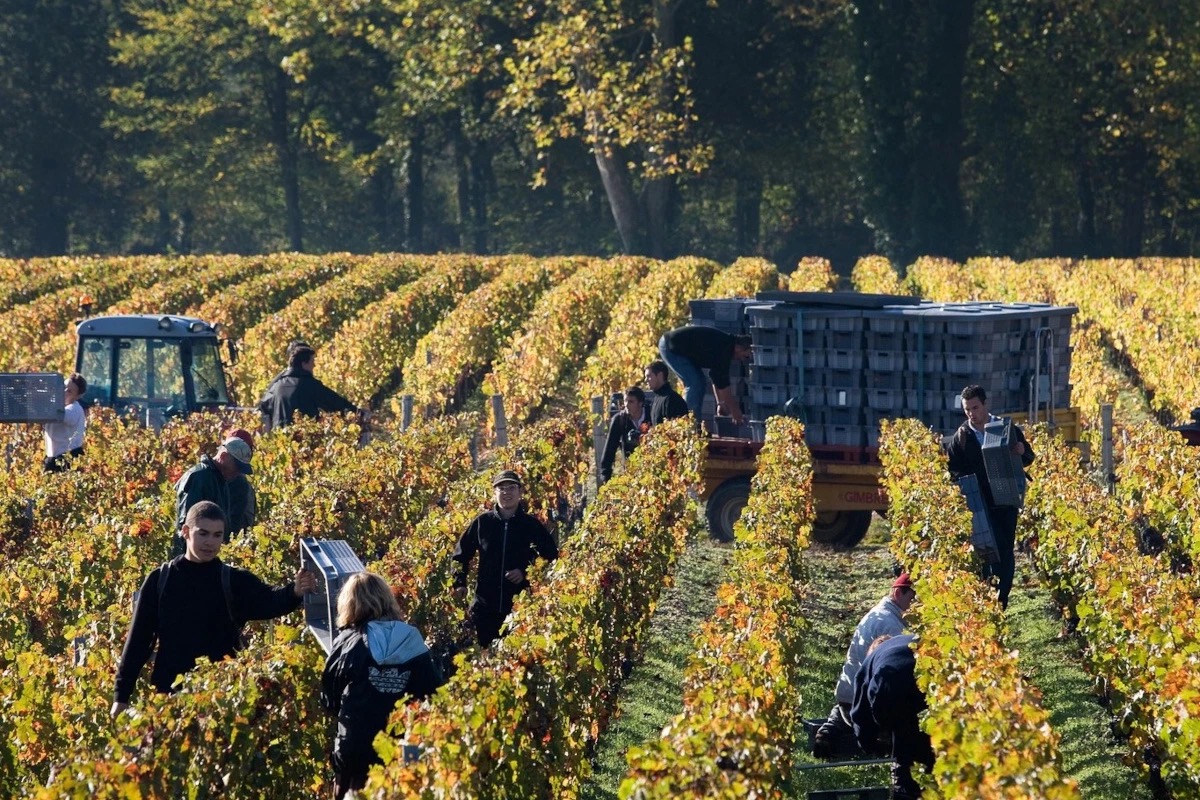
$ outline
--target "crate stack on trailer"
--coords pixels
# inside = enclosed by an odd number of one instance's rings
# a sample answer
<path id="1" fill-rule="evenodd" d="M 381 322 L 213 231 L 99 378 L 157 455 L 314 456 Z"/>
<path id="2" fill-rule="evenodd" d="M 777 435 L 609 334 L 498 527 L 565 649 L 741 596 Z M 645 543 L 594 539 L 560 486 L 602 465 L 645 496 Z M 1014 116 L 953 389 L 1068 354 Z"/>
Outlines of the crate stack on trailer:
<path id="1" fill-rule="evenodd" d="M 754 357 L 745 390 L 749 395 L 743 406 L 752 422 L 750 437 L 761 431 L 761 422 L 772 415 L 790 413 L 805 420 L 811 446 L 864 452 L 877 446 L 880 419 L 913 416 L 936 430 L 949 433 L 964 419 L 959 396 L 963 386 L 978 382 L 988 391 L 990 409 L 999 414 L 1070 406 L 1070 327 L 1075 308 L 1036 303 L 935 303 L 908 298 L 844 293 L 802 293 L 772 292 L 760 294 L 753 304 L 742 301 L 705 301 L 728 317 L 741 310 L 744 320 L 725 322 L 731 332 L 749 332 L 754 342 Z M 695 324 L 707 324 L 715 312 L 703 317 L 693 312 Z"/>

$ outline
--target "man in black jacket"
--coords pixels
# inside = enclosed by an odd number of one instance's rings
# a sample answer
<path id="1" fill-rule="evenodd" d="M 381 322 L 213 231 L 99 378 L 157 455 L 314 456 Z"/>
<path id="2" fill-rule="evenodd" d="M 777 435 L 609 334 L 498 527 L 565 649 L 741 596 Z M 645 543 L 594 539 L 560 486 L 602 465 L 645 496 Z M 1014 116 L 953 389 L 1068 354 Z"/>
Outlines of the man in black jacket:
<path id="1" fill-rule="evenodd" d="M 550 561 L 557 558 L 558 549 L 552 537 L 539 520 L 526 512 L 521 496 L 522 488 L 519 476 L 509 469 L 499 473 L 493 480 L 495 507 L 475 518 L 462 535 L 452 556 L 458 567 L 454 579 L 455 594 L 462 597 L 465 593 L 469 565 L 478 552 L 479 560 L 474 601 L 469 612 L 481 646 L 486 646 L 499 637 L 502 624 L 511 611 L 514 596 L 529 586 L 525 572 L 538 556 Z"/>
<path id="2" fill-rule="evenodd" d="M 252 474 L 252 449 L 242 438 L 231 435 L 223 441 L 214 458 L 203 454 L 199 462 L 182 475 L 175 485 L 176 495 L 176 535 L 171 557 L 182 555 L 186 552 L 186 544 L 182 533 L 186 519 L 190 511 L 198 502 L 207 501 L 217 504 L 227 522 L 231 518 L 232 502 L 230 486 L 238 477 Z M 241 531 L 225 524 L 225 541 L 228 542 L 230 534 Z"/>
<path id="3" fill-rule="evenodd" d="M 911 634 L 885 638 L 873 644 L 854 679 L 854 696 L 850 716 L 859 745 L 868 753 L 892 756 L 892 797 L 898 800 L 918 800 L 922 792 L 911 774 L 911 767 L 918 762 L 932 769 L 934 758 L 929 735 L 920 730 L 919 713 L 927 707 L 925 697 L 918 686 L 915 676 L 915 655 L 911 647 L 914 638 Z"/>
<path id="4" fill-rule="evenodd" d="M 645 393 L 638 387 L 631 387 L 626 390 L 624 397 L 625 409 L 612 417 L 600 466 L 599 481 L 601 485 L 611 479 L 616 454 L 619 449 L 628 459 L 640 441 L 640 436 L 650 428 L 650 420 L 645 407 Z"/>
<path id="5" fill-rule="evenodd" d="M 707 388 L 702 369 L 708 369 L 718 405 L 718 414 L 729 415 L 737 425 L 744 424 L 745 418 L 731 384 L 730 367 L 734 359 L 746 363 L 752 358 L 751 337 L 746 335 L 733 335 L 711 327 L 694 325 L 671 330 L 661 337 L 658 346 L 662 358 L 684 383 L 686 405 L 692 414 L 699 420 Z"/>
<path id="6" fill-rule="evenodd" d="M 670 383 L 668 366 L 663 360 L 655 360 L 645 368 L 644 377 L 647 386 L 654 395 L 648 399 L 650 406 L 649 416 L 651 425 L 658 425 L 667 420 L 685 416 L 688 412 L 687 404 Z"/>
<path id="7" fill-rule="evenodd" d="M 985 577 L 996 576 L 999 580 L 999 597 L 1002 607 L 1006 609 L 1015 573 L 1015 539 L 1019 508 L 996 505 L 987 476 L 982 451 L 984 428 L 988 422 L 999 419 L 988 412 L 986 391 L 976 384 L 964 388 L 961 394 L 966 420 L 945 443 L 950 474 L 956 479 L 972 474 L 976 476 L 1000 556 L 1000 562 L 994 567 L 989 564 L 985 569 Z M 1010 445 L 1010 450 L 1021 458 L 1024 467 L 1034 462 L 1035 456 L 1021 429 L 1014 425 L 1012 429 L 1013 441 Z"/>
<path id="8" fill-rule="evenodd" d="M 152 571 L 143 582 L 117 671 L 113 712 L 114 716 L 127 706 L 141 671 L 158 644 L 150 681 L 158 692 L 170 692 L 177 677 L 193 668 L 199 656 L 216 661 L 232 655 L 240 648 L 241 628 L 247 620 L 279 618 L 297 608 L 304 593 L 316 590 L 316 576 L 305 570 L 298 570 L 292 583 L 273 589 L 248 571 L 224 565 L 218 557 L 225 535 L 225 515 L 216 504 L 204 500 L 190 509 L 183 530 L 187 552 Z"/>
<path id="9" fill-rule="evenodd" d="M 284 427 L 291 424 L 296 413 L 315 418 L 323 412 L 361 412 L 354 404 L 322 383 L 313 373 L 315 366 L 315 351 L 309 347 L 297 347 L 290 357 L 289 368 L 274 380 L 258 407 L 263 418 L 264 428 L 268 431 Z"/>

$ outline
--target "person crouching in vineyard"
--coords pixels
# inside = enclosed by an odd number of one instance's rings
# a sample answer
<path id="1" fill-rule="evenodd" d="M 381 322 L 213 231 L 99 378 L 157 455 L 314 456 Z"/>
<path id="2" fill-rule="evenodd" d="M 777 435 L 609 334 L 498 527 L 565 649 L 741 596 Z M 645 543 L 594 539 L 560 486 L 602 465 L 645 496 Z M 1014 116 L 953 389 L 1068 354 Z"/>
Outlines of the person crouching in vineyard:
<path id="1" fill-rule="evenodd" d="M 827 719 L 814 734 L 814 754 L 820 757 L 835 755 L 841 737 L 852 735 L 850 712 L 854 697 L 854 681 L 872 643 L 880 637 L 901 635 L 905 629 L 904 617 L 915 599 L 916 593 L 908 573 L 903 573 L 893 581 L 888 594 L 866 613 L 855 628 L 835 691 L 835 703 Z"/>
<path id="2" fill-rule="evenodd" d="M 462 535 L 452 556 L 458 567 L 454 578 L 455 596 L 465 598 L 468 570 L 471 562 L 478 553 L 479 559 L 474 601 L 469 612 L 480 645 L 485 647 L 499 637 L 502 624 L 511 611 L 514 597 L 529 586 L 525 573 L 539 556 L 547 560 L 555 560 L 559 553 L 554 539 L 538 519 L 528 513 L 522 498 L 522 485 L 517 472 L 506 470 L 497 474 L 493 481 L 494 507 L 475 518 Z"/>
<path id="3" fill-rule="evenodd" d="M 221 508 L 211 501 L 201 501 L 190 508 L 182 530 L 187 552 L 153 570 L 141 584 L 133 618 L 117 669 L 115 696 L 111 711 L 114 716 L 127 707 L 142 668 L 155 652 L 150 682 L 159 692 L 170 693 L 177 677 L 191 670 L 201 656 L 217 662 L 233 654 L 242 647 L 242 626 L 246 621 L 279 618 L 298 608 L 304 594 L 316 590 L 316 576 L 306 570 L 297 571 L 293 582 L 277 588 L 270 587 L 248 571 L 223 564 L 217 556 L 224 541 L 226 518 Z"/>
<path id="4" fill-rule="evenodd" d="M 627 459 L 639 444 L 641 435 L 650 429 L 650 421 L 646 406 L 646 398 L 643 390 L 637 386 L 626 389 L 624 396 L 625 409 L 612 416 L 601 462 L 599 479 L 601 485 L 611 479 L 615 457 L 619 448 Z"/>
<path id="5" fill-rule="evenodd" d="M 934 755 L 929 734 L 920 730 L 919 713 L 927 707 L 925 697 L 915 679 L 915 654 L 912 648 L 915 636 L 908 634 L 894 637 L 882 636 L 873 642 L 854 681 L 854 697 L 850 716 L 859 745 L 868 753 L 890 756 L 894 760 L 891 771 L 892 795 L 893 800 L 919 800 L 922 791 L 910 772 L 914 764 L 922 764 L 928 772 L 934 765 Z"/>
<path id="6" fill-rule="evenodd" d="M 425 700 L 445 681 L 420 631 L 401 620 L 401 611 L 389 586 L 381 576 L 361 571 L 351 576 L 337 597 L 337 625 L 341 630 L 326 661 L 321 684 L 321 697 L 324 707 L 338 720 L 330 757 L 336 780 L 335 799 L 340 800 L 351 790 L 362 790 L 372 763 L 382 763 L 373 745 L 376 735 L 384 730 L 394 706 L 402 700 Z"/>

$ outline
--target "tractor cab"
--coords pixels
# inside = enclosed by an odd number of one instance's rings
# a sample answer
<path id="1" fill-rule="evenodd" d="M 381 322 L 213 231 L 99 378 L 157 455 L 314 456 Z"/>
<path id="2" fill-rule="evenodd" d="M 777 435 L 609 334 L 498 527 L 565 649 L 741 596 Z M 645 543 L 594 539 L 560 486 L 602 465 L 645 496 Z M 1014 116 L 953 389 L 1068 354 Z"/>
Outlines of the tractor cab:
<path id="1" fill-rule="evenodd" d="M 170 417 L 231 405 L 220 354 L 218 332 L 214 326 L 202 320 L 172 315 L 96 316 L 79 323 L 75 369 L 85 377 L 89 388 L 81 401 L 85 405 L 109 406 L 120 412 L 135 414 L 153 426 Z"/>
<path id="2" fill-rule="evenodd" d="M 1181 425 L 1173 428 L 1182 434 L 1188 445 L 1195 446 L 1200 446 L 1200 407 L 1191 411 L 1191 423 L 1186 425 Z"/>

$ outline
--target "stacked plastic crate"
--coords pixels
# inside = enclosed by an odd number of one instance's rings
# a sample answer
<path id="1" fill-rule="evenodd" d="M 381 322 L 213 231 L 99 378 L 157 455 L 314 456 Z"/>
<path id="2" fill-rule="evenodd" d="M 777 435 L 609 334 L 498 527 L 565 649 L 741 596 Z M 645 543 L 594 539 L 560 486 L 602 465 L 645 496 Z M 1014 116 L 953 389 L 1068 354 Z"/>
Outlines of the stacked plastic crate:
<path id="1" fill-rule="evenodd" d="M 749 335 L 745 308 L 757 301 L 747 298 L 718 298 L 689 301 L 690 324 L 712 327 L 734 335 Z M 701 417 L 708 429 L 715 434 L 750 439 L 755 431 L 748 425 L 736 426 L 727 418 L 718 421 L 716 414 L 716 401 L 709 387 L 702 406 Z M 747 379 L 747 371 L 744 365 L 736 361 L 730 366 L 730 377 L 742 409 L 748 409 L 751 397 Z M 753 415 L 747 410 L 748 419 Z"/>
<path id="2" fill-rule="evenodd" d="M 892 417 L 916 417 L 935 430 L 950 433 L 962 422 L 961 389 L 976 382 L 987 389 L 990 409 L 999 414 L 1028 410 L 1035 389 L 1040 406 L 1069 406 L 1070 327 L 1075 308 L 1033 304 L 988 303 L 875 305 L 853 298 L 854 307 L 838 307 L 833 295 L 812 303 L 770 302 L 747 306 L 746 314 L 754 344 L 754 359 L 749 381 L 749 416 L 758 422 L 787 408 L 806 421 L 810 445 L 832 448 L 876 447 L 881 419 Z"/>

